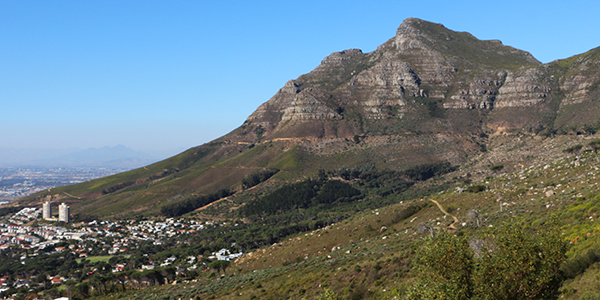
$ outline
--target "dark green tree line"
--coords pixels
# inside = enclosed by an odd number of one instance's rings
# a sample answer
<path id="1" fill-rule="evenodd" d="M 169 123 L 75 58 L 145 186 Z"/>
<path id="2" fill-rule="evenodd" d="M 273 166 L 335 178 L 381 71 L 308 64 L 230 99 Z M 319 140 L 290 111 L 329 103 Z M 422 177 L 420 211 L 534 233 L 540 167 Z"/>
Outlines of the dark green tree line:
<path id="1" fill-rule="evenodd" d="M 161 209 L 161 213 L 165 216 L 170 217 L 174 217 L 182 215 L 221 199 L 231 195 L 234 193 L 229 189 L 222 189 L 214 193 L 208 195 L 189 198 L 185 200 L 176 203 L 164 205 Z"/>
<path id="2" fill-rule="evenodd" d="M 254 173 L 246 177 L 242 180 L 242 185 L 243 189 L 248 189 L 257 185 L 267 180 L 277 173 L 280 170 L 276 169 L 265 169 L 267 170 L 262 170 Z"/>
<path id="3" fill-rule="evenodd" d="M 276 190 L 261 198 L 249 203 L 242 209 L 245 216 L 260 215 L 268 215 L 290 211 L 296 209 L 304 209 L 322 204 L 331 204 L 337 202 L 351 202 L 359 199 L 362 195 L 361 191 L 349 184 L 341 181 L 333 180 L 316 180 L 310 179 L 301 182 L 290 184 Z"/>

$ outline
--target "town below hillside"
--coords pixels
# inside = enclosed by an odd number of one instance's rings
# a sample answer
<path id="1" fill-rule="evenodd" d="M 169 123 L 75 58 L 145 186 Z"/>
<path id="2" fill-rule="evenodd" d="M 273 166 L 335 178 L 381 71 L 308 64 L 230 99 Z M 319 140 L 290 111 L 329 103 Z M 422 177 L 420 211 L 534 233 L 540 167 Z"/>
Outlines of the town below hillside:
<path id="1" fill-rule="evenodd" d="M 58 168 L 30 167 L 17 167 L 13 168 L 0 168 L 0 205 L 5 204 L 9 201 L 24 197 L 37 192 L 50 189 L 56 187 L 79 183 L 98 178 L 115 174 L 129 170 L 126 168 L 94 168 L 86 167 Z"/>
<path id="2" fill-rule="evenodd" d="M 191 253 L 159 252 L 180 243 L 189 235 L 198 235 L 199 232 L 232 227 L 239 224 L 224 222 L 202 221 L 169 218 L 152 220 L 124 220 L 115 222 L 94 220 L 75 224 L 60 222 L 50 222 L 41 218 L 42 208 L 25 208 L 9 216 L 0 223 L 0 274 L 4 274 L 0 279 L 0 292 L 13 292 L 22 289 L 38 289 L 50 291 L 45 295 L 60 295 L 64 292 L 57 289 L 60 285 L 71 286 L 85 282 L 90 291 L 99 287 L 91 287 L 96 282 L 113 281 L 122 273 L 138 272 L 144 276 L 161 276 L 160 283 L 150 283 L 140 279 L 139 286 L 169 283 L 176 278 L 204 271 L 216 266 L 225 269 L 229 261 L 237 258 L 243 255 L 243 251 L 234 244 L 214 252 Z M 35 276 L 25 276 L 32 273 L 34 269 Z"/>

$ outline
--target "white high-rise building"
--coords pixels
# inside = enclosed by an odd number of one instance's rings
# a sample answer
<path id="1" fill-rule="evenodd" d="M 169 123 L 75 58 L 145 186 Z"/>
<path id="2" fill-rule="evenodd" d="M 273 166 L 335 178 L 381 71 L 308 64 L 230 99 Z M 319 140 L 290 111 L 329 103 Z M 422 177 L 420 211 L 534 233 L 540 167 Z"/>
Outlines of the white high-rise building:
<path id="1" fill-rule="evenodd" d="M 69 221 L 70 208 L 64 203 L 63 203 L 59 205 L 59 221 L 63 222 L 68 223 Z"/>
<path id="2" fill-rule="evenodd" d="M 49 201 L 46 201 L 43 205 L 43 219 L 50 219 L 51 217 L 51 205 Z"/>

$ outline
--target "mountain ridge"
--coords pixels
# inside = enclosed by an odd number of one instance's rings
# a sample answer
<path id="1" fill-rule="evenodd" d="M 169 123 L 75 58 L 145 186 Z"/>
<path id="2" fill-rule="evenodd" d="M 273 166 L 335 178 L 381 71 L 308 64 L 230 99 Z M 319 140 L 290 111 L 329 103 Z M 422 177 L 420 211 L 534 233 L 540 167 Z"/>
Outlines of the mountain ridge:
<path id="1" fill-rule="evenodd" d="M 357 48 L 331 53 L 312 71 L 286 83 L 273 97 L 258 107 L 239 128 L 213 141 L 188 150 L 171 158 L 137 170 L 92 182 L 36 195 L 21 203 L 39 203 L 40 199 L 59 199 L 72 202 L 74 212 L 94 211 L 98 215 L 123 216 L 136 213 L 154 214 L 175 195 L 208 194 L 225 187 L 242 192 L 240 181 L 257 169 L 274 168 L 284 170 L 269 180 L 282 182 L 303 178 L 321 169 L 331 170 L 370 164 L 382 169 L 400 170 L 424 163 L 441 162 L 463 165 L 480 155 L 485 155 L 494 137 L 505 135 L 550 137 L 557 134 L 593 133 L 600 125 L 594 117 L 600 112 L 597 87 L 600 77 L 600 61 L 597 48 L 573 58 L 542 64 L 529 53 L 504 45 L 498 41 L 481 41 L 468 33 L 449 30 L 442 25 L 412 18 L 404 21 L 398 28 L 396 35 L 372 52 L 364 53 Z M 119 185 L 124 182 L 140 182 L 104 195 L 99 192 Z M 153 181 L 144 180 L 162 172 L 169 175 Z M 86 199 L 82 201 L 67 197 L 65 193 Z"/>

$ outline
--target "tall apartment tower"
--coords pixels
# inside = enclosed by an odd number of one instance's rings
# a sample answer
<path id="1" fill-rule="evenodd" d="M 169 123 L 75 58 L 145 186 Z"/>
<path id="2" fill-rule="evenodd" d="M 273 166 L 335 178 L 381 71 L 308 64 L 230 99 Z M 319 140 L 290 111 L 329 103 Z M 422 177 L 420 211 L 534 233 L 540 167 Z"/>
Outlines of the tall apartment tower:
<path id="1" fill-rule="evenodd" d="M 43 205 L 43 219 L 50 219 L 51 217 L 51 206 L 50 202 L 46 201 Z"/>
<path id="2" fill-rule="evenodd" d="M 64 203 L 63 203 L 59 205 L 59 221 L 63 222 L 68 223 L 69 221 L 70 208 Z"/>

